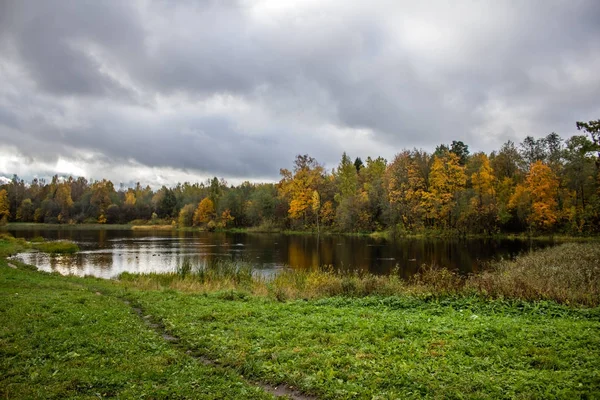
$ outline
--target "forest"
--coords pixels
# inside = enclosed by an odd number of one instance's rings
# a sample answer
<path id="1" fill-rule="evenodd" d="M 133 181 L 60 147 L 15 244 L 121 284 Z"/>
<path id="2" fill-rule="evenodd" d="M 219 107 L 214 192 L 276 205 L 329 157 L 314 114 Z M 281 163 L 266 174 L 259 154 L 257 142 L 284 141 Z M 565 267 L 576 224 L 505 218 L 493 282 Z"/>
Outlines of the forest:
<path id="1" fill-rule="evenodd" d="M 102 224 L 166 224 L 179 227 L 196 227 L 208 230 L 242 228 L 258 231 L 288 230 L 349 233 L 386 231 L 401 234 L 440 232 L 489 235 L 507 233 L 594 235 L 600 232 L 600 120 L 575 123 L 581 134 L 564 139 L 554 132 L 538 139 L 528 136 L 519 144 L 508 141 L 499 149 L 488 154 L 481 152 L 471 154 L 468 145 L 460 141 L 439 145 L 432 154 L 420 149 L 402 150 L 390 161 L 381 158 L 353 159 L 344 152 L 337 167 L 328 172 L 317 160 L 307 155 L 297 155 L 292 170 L 281 169 L 279 183 L 244 183 L 234 186 L 216 178 L 200 183 L 181 183 L 156 190 L 138 183 L 133 187 L 115 187 L 112 181 L 54 176 L 49 183 L 39 178 L 27 183 L 15 175 L 9 183 L 0 186 L 0 218 L 2 222 L 31 222 L 61 224 L 97 223 Z"/>

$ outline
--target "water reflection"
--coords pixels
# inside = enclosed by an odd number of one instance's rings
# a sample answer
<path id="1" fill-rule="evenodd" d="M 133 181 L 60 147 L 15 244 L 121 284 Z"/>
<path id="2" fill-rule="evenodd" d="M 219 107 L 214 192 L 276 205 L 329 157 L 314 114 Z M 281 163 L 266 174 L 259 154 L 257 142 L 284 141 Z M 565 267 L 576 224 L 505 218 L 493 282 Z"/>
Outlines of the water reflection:
<path id="1" fill-rule="evenodd" d="M 551 242 L 508 240 L 452 240 L 408 239 L 393 241 L 363 237 L 329 236 L 318 237 L 307 235 L 250 234 L 191 232 L 84 230 L 35 230 L 11 231 L 14 236 L 30 239 L 39 235 L 49 239 L 68 239 L 77 242 L 82 251 L 74 255 L 49 256 L 42 253 L 25 253 L 18 256 L 24 261 L 36 265 L 45 271 L 56 271 L 63 274 L 92 275 L 107 278 L 111 278 L 123 272 L 174 272 L 185 257 L 195 264 L 209 264 L 221 260 L 248 261 L 265 270 L 274 270 L 284 265 L 305 270 L 328 264 L 337 269 L 385 274 L 397 267 L 403 277 L 410 277 L 424 264 L 432 264 L 456 270 L 464 274 L 479 271 L 492 259 L 513 257 L 520 252 L 552 245 Z"/>

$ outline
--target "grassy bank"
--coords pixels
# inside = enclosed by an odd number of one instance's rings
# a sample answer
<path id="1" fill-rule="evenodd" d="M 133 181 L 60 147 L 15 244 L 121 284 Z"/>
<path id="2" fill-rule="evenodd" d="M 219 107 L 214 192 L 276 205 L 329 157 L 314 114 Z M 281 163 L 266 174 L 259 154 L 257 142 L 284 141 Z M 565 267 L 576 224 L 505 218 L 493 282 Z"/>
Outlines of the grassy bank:
<path id="1" fill-rule="evenodd" d="M 112 397 L 261 399 L 270 396 L 247 380 L 291 385 L 322 399 L 465 398 L 592 398 L 600 395 L 600 308 L 571 308 L 551 302 L 502 301 L 462 296 L 433 297 L 410 295 L 353 297 L 337 296 L 308 301 L 301 300 L 282 302 L 237 291 L 218 291 L 201 295 L 172 289 L 142 290 L 126 281 L 106 281 L 90 278 L 67 277 L 11 268 L 2 259 L 0 269 L 0 396 L 10 398 L 73 398 Z M 148 319 L 164 327 L 168 334 L 180 339 L 172 345 L 143 322 Z M 146 318 L 139 318 L 122 299 L 142 309 Z M 216 364 L 203 364 L 210 359 Z"/>
<path id="2" fill-rule="evenodd" d="M 237 374 L 203 365 L 181 351 L 174 348 L 152 331 L 118 297 L 101 295 L 94 286 L 96 282 L 92 279 L 81 280 L 9 268 L 5 259 L 0 262 L 0 398 L 113 398 L 227 398 L 266 399 L 271 397 L 261 390 L 244 382 Z"/>
<path id="3" fill-rule="evenodd" d="M 0 258 L 0 398 L 77 398 L 108 397 L 133 398 L 270 398 L 269 394 L 252 382 L 291 386 L 321 399 L 482 398 L 595 398 L 600 396 L 600 313 L 598 294 L 600 247 L 593 243 L 570 243 L 497 264 L 491 272 L 463 279 L 446 270 L 426 269 L 409 283 L 395 276 L 345 275 L 325 270 L 301 273 L 286 271 L 272 279 L 255 273 L 251 265 L 229 263 L 206 269 L 186 263 L 173 275 L 123 275 L 120 280 L 68 277 L 28 270 Z M 0 240 L 0 254 L 10 254 L 23 244 L 18 240 Z M 148 325 L 148 320 L 164 332 L 162 336 Z M 164 338 L 177 338 L 175 344 Z"/>

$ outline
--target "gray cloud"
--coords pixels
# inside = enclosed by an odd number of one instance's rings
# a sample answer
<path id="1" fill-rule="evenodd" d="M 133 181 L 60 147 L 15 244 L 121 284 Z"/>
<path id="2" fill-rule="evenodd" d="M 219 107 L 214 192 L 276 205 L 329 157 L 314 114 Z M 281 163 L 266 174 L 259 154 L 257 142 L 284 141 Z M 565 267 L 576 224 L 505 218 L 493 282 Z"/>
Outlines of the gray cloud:
<path id="1" fill-rule="evenodd" d="M 374 4 L 341 1 L 290 3 L 283 1 L 203 1 L 167 2 L 146 0 L 132 1 L 9 1 L 0 3 L 0 80 L 9 83 L 0 89 L 0 150 L 8 154 L 15 149 L 23 156 L 47 165 L 66 159 L 95 177 L 103 177 L 97 165 L 127 165 L 130 170 L 175 171 L 201 176 L 217 175 L 235 179 L 277 179 L 279 167 L 289 167 L 296 153 L 308 153 L 332 167 L 345 149 L 355 156 L 382 155 L 389 158 L 403 147 L 420 146 L 431 149 L 437 144 L 457 139 L 467 142 L 474 150 L 493 150 L 506 140 L 556 131 L 566 137 L 574 132 L 574 121 L 600 118 L 600 77 L 600 7 L 596 1 L 428 2 L 379 1 Z"/>

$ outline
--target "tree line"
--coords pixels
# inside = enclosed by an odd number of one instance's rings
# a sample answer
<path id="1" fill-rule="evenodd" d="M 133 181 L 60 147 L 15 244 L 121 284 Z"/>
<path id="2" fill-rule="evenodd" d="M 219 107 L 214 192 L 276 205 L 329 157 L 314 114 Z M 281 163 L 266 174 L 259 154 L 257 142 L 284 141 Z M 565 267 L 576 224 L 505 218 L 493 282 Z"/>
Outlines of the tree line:
<path id="1" fill-rule="evenodd" d="M 480 234 L 535 232 L 544 233 L 597 234 L 600 230 L 600 120 L 576 123 L 580 134 L 565 140 L 555 133 L 539 138 L 527 137 L 519 144 L 508 141 L 499 149 L 488 154 L 481 152 L 471 154 L 467 145 L 460 141 L 439 145 L 432 154 L 420 149 L 402 150 L 389 162 L 383 158 L 353 159 L 344 152 L 337 167 L 329 172 L 310 155 L 297 155 L 292 170 L 280 169 L 281 180 L 277 184 L 245 182 L 235 187 L 216 177 L 203 183 L 183 183 L 154 190 L 139 183 L 133 188 L 116 188 L 110 180 L 89 181 L 84 178 L 61 178 L 55 175 L 49 183 L 40 178 L 27 183 L 15 176 L 9 183 L 0 186 L 0 219 L 4 222 L 11 221 L 53 223 L 167 223 L 185 227 L 197 226 L 207 229 L 253 227 L 258 230 L 322 230 L 344 232 L 368 232 L 388 230 L 403 233 L 416 233 L 430 230 Z"/>

